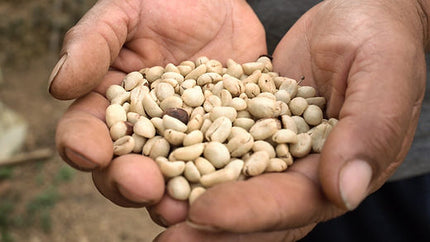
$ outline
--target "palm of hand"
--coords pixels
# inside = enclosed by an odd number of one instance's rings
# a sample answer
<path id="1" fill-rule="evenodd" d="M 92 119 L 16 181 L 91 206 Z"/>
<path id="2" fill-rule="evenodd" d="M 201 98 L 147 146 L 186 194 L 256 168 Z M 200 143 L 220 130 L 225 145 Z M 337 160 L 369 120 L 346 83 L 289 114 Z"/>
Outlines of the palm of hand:
<path id="1" fill-rule="evenodd" d="M 211 189 L 195 202 L 189 212 L 188 219 L 197 224 L 209 225 L 229 231 L 244 233 L 270 230 L 272 233 L 251 233 L 249 237 L 230 234 L 233 238 L 247 238 L 251 241 L 284 241 L 295 240 L 302 237 L 312 229 L 315 223 L 335 217 L 356 206 L 367 195 L 382 185 L 404 158 L 411 143 L 418 118 L 420 103 L 423 97 L 425 81 L 425 66 L 421 38 L 415 31 L 419 24 L 402 21 L 402 19 L 417 20 L 407 15 L 416 10 L 408 6 L 397 9 L 380 8 L 370 1 L 363 5 L 363 1 L 357 3 L 349 1 L 327 1 L 318 5 L 303 16 L 290 30 L 275 50 L 273 63 L 275 69 L 283 75 L 298 79 L 305 75 L 304 85 L 313 85 L 328 100 L 327 109 L 329 116 L 339 117 L 340 121 L 326 142 L 321 155 L 313 155 L 297 161 L 285 174 L 266 174 L 246 181 L 233 184 L 222 184 Z M 342 177 L 343 168 L 355 163 L 358 158 L 372 166 L 373 175 L 355 180 L 353 194 L 341 194 L 342 178 L 352 178 L 359 170 L 355 170 Z M 212 234 L 192 231 L 190 235 L 182 234 L 188 241 L 198 241 Z M 172 229 L 162 237 L 168 239 L 181 234 Z M 224 213 L 212 213 L 207 211 L 221 209 Z M 223 238 L 228 235 L 218 235 L 210 238 Z"/>
<path id="2" fill-rule="evenodd" d="M 319 5 L 307 13 L 289 32 L 274 53 L 274 66 L 283 75 L 298 79 L 304 74 L 306 84 L 315 86 L 328 100 L 328 113 L 343 120 L 332 133 L 321 155 L 306 158 L 298 162 L 286 174 L 269 174 L 244 182 L 216 187 L 202 197 L 200 202 L 191 207 L 188 218 L 195 222 L 213 225 L 228 231 L 241 232 L 265 231 L 274 229 L 295 228 L 287 231 L 293 238 L 301 237 L 314 226 L 315 222 L 330 218 L 343 212 L 322 196 L 320 182 L 329 199 L 341 207 L 345 206 L 338 192 L 339 174 L 333 174 L 332 170 L 339 170 L 349 158 L 359 156 L 373 163 L 375 182 L 371 183 L 367 193 L 376 190 L 404 157 L 415 127 L 423 92 L 424 60 L 416 40 L 410 38 L 410 30 L 389 14 L 396 24 L 386 21 L 387 12 L 368 12 L 360 6 L 330 6 L 331 1 Z M 127 30 L 106 41 L 110 47 L 111 65 L 121 72 L 112 71 L 104 77 L 104 83 L 95 90 L 103 93 L 108 84 L 116 83 L 124 73 L 146 66 L 166 64 L 205 55 L 221 60 L 232 57 L 241 62 L 252 60 L 265 51 L 264 31 L 252 11 L 238 2 L 227 1 L 212 1 L 184 4 L 188 1 L 147 1 L 141 11 L 121 10 L 119 15 L 139 16 L 137 22 L 124 21 Z M 138 206 L 142 203 L 129 203 L 137 196 L 112 185 L 125 175 L 117 172 L 136 167 L 135 172 L 144 171 L 144 164 L 135 157 L 124 158 L 111 162 L 107 160 L 101 163 L 108 168 L 94 173 L 94 180 L 103 194 L 116 203 L 128 206 Z M 77 102 L 63 120 L 64 126 L 60 123 L 57 136 L 60 149 L 69 146 L 97 160 L 97 155 L 84 152 L 84 144 L 71 140 L 71 133 L 79 128 L 82 135 L 89 127 L 69 124 L 78 120 L 77 110 L 90 110 L 89 113 L 103 112 L 103 105 L 90 104 L 99 97 L 87 96 Z M 177 207 L 168 198 L 163 200 L 152 210 L 166 217 L 170 224 L 183 220 L 186 214 L 182 213 L 173 218 L 167 214 Z M 152 178 L 149 173 L 145 180 L 123 179 L 122 187 L 135 188 L 139 199 L 148 195 L 148 184 Z M 100 132 L 89 131 L 88 137 L 102 139 L 100 133 L 108 136 L 106 128 L 97 120 Z M 99 84 L 94 83 L 77 93 L 81 95 Z M 238 203 L 230 201 L 241 201 L 244 197 L 254 199 L 246 203 Z M 89 117 L 85 125 L 96 124 L 93 117 Z M 214 212 L 213 206 L 223 208 L 224 213 Z M 95 143 L 102 150 L 112 148 Z M 222 193 L 229 193 L 228 198 L 216 196 Z M 381 139 L 388 131 L 392 136 Z M 419 63 L 417 68 L 406 63 Z M 370 138 L 362 133 L 376 134 Z M 355 14 L 355 18 L 349 18 L 347 14 Z M 285 186 L 289 187 L 289 192 L 285 193 Z M 288 194 L 296 194 L 293 199 Z M 398 49 L 399 44 L 406 48 Z M 232 215 L 226 219 L 225 214 Z"/>
<path id="3" fill-rule="evenodd" d="M 164 65 L 170 62 L 177 64 L 182 61 L 205 55 L 221 61 L 231 58 L 243 62 L 255 60 L 259 55 L 267 53 L 266 47 L 264 29 L 257 17 L 245 1 L 230 0 L 216 1 L 181 1 L 177 0 L 159 1 L 154 0 L 148 1 L 135 0 L 131 1 L 125 1 L 105 0 L 98 3 L 82 18 L 80 22 L 66 34 L 62 52 L 63 57 L 68 55 L 66 64 L 61 66 L 62 71 L 52 77 L 59 80 L 51 82 L 50 91 L 52 95 L 59 99 L 71 99 L 76 98 L 93 90 L 103 93 L 108 85 L 119 82 L 106 76 L 108 69 L 112 68 L 125 74 L 145 67 L 157 65 Z"/>
<path id="4" fill-rule="evenodd" d="M 266 46 L 263 28 L 257 17 L 247 4 L 243 2 L 226 0 L 222 1 L 184 1 L 171 0 L 167 1 L 146 1 L 142 6 L 139 15 L 138 22 L 134 23 L 135 27 L 131 30 L 126 43 L 113 65 L 119 69 L 130 70 L 130 61 L 140 61 L 146 66 L 165 64 L 169 62 L 178 63 L 183 60 L 194 59 L 199 56 L 204 55 L 223 61 L 227 58 L 232 58 L 238 61 L 249 61 L 266 52 Z"/>
<path id="5" fill-rule="evenodd" d="M 118 84 L 127 72 L 133 71 L 147 66 L 164 65 L 170 62 L 177 64 L 181 61 L 204 55 L 223 61 L 230 57 L 241 62 L 252 61 L 266 52 L 264 29 L 252 10 L 244 1 L 174 1 L 107 1 L 100 1 L 66 36 L 63 49 L 63 53 L 67 58 L 54 78 L 50 88 L 51 94 L 60 99 L 69 99 L 79 97 L 71 106 L 59 122 L 56 135 L 57 149 L 64 160 L 78 169 L 92 171 L 95 184 L 101 193 L 115 203 L 124 206 L 144 206 L 165 201 L 170 199 L 162 199 L 164 185 L 161 174 L 152 161 L 139 155 L 128 155 L 112 160 L 112 143 L 109 137 L 109 131 L 104 122 L 104 114 L 108 102 L 104 96 L 107 87 L 112 84 Z M 175 211 L 171 213 L 175 217 L 182 216 L 183 210 L 179 209 L 180 215 L 175 216 Z M 161 204 L 161 210 L 167 211 Z"/>

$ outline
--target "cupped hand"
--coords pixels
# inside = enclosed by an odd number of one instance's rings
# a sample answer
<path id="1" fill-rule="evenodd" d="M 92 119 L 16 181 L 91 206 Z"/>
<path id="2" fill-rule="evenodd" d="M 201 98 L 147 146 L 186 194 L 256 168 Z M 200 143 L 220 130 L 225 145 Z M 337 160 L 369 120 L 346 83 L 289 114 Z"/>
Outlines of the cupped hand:
<path id="1" fill-rule="evenodd" d="M 256 16 L 245 0 L 231 0 L 215 1 L 205 0 L 197 1 L 187 0 L 183 1 L 175 0 L 160 1 L 152 0 L 134 0 L 130 1 L 110 0 L 101 0 L 66 34 L 61 54 L 62 57 L 54 69 L 51 78 L 50 91 L 53 96 L 59 99 L 71 99 L 79 97 L 93 90 L 98 87 L 103 88 L 109 83 L 102 81 L 110 67 L 123 72 L 131 72 L 148 66 L 161 65 L 171 62 L 177 64 L 182 61 L 205 55 L 224 62 L 227 58 L 232 58 L 239 62 L 254 60 L 260 55 L 266 52 L 264 29 Z"/>
<path id="2" fill-rule="evenodd" d="M 203 55 L 222 61 L 232 58 L 240 62 L 252 61 L 266 52 L 265 36 L 263 27 L 245 0 L 202 1 L 180 0 L 132 0 L 128 1 L 114 0 L 101 0 L 66 34 L 60 60 L 54 68 L 50 78 L 50 94 L 59 99 L 77 99 L 66 112 L 58 124 L 56 135 L 57 149 L 62 158 L 75 168 L 92 172 L 95 185 L 103 195 L 118 205 L 136 207 L 147 206 L 157 204 L 157 210 L 151 213 L 154 219 L 161 223 L 166 220 L 169 224 L 184 219 L 186 211 L 186 203 L 176 201 L 164 195 L 164 183 L 162 175 L 153 161 L 141 155 L 126 155 L 113 159 L 113 147 L 105 121 L 105 110 L 109 103 L 104 94 L 108 86 L 121 83 L 126 73 L 146 67 L 171 63 L 177 64 L 185 60 L 192 60 Z M 163 220 L 157 219 L 158 210 L 170 215 Z"/>
<path id="3" fill-rule="evenodd" d="M 403 161 L 412 142 L 425 90 L 425 72 L 424 47 L 427 36 L 425 13 L 421 5 L 414 1 L 361 0 L 357 1 L 329 0 L 319 4 L 305 14 L 289 31 L 275 50 L 273 63 L 275 69 L 283 75 L 298 79 L 305 77 L 303 85 L 313 85 L 327 100 L 326 111 L 329 117 L 336 117 L 340 120 L 328 138 L 320 155 L 313 155 L 297 161 L 285 172 L 280 174 L 267 174 L 243 181 L 219 185 L 208 190 L 191 205 L 186 221 L 171 227 L 158 237 L 159 241 L 292 241 L 302 238 L 319 222 L 331 219 L 357 207 L 364 198 L 379 188 Z"/>

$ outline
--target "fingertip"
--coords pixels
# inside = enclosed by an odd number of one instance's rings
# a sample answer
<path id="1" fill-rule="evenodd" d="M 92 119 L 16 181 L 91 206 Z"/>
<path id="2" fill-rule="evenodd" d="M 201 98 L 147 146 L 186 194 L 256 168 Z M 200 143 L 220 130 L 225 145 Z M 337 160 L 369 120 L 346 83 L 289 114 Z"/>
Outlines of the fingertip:
<path id="1" fill-rule="evenodd" d="M 56 139 L 57 149 L 61 157 L 72 166 L 81 170 L 91 170 L 100 167 L 107 167 L 113 156 L 113 144 L 111 140 L 109 132 L 105 123 L 92 115 L 82 112 L 76 112 L 74 113 L 69 113 L 59 121 L 56 133 Z"/>
<path id="2" fill-rule="evenodd" d="M 58 93 L 56 89 L 56 86 L 53 86 L 53 83 L 63 66 L 66 61 L 68 56 L 67 52 L 65 53 L 64 53 L 53 68 L 49 78 L 48 85 L 48 92 L 56 98 L 59 99 L 56 95 Z"/>
<path id="3" fill-rule="evenodd" d="M 92 161 L 83 155 L 77 152 L 70 148 L 66 147 L 65 149 L 64 147 L 64 152 L 59 152 L 62 153 L 63 160 L 67 162 L 68 164 L 76 169 L 84 171 L 90 171 L 95 169 L 100 166 L 96 163 Z"/>
<path id="4" fill-rule="evenodd" d="M 63 42 L 62 53 L 67 53 L 67 55 L 63 55 L 51 74 L 49 88 L 51 95 L 59 99 L 73 99 L 88 93 L 99 85 L 102 79 L 108 71 L 110 66 L 118 56 L 123 45 L 129 36 L 129 31 L 137 23 L 135 13 L 140 12 L 128 7 L 134 5 L 129 3 L 118 3 L 110 1 L 99 1 L 83 16 L 81 20 L 66 33 Z M 129 25 L 132 20 L 133 24 Z"/>
<path id="5" fill-rule="evenodd" d="M 136 154 L 128 154 L 130 155 L 117 157 L 112 163 L 111 172 L 112 170 L 112 176 L 116 183 L 120 193 L 125 197 L 132 201 L 143 203 L 152 204 L 159 201 L 162 197 L 164 192 L 164 179 L 156 163 L 151 158 Z"/>
<path id="6" fill-rule="evenodd" d="M 108 72 L 111 57 L 105 43 L 98 39 L 100 37 L 88 35 L 85 40 L 85 43 L 76 40 L 66 46 L 66 53 L 68 54 L 63 55 L 53 70 L 50 78 L 49 89 L 50 94 L 54 97 L 61 100 L 69 100 L 77 98 L 88 93 L 99 85 L 103 76 Z"/>
<path id="7" fill-rule="evenodd" d="M 159 203 L 155 204 L 154 206 L 148 207 L 148 211 L 151 217 L 155 222 L 161 226 L 166 227 L 185 221 L 188 211 L 188 204 L 186 201 L 182 201 L 171 198 L 167 193 L 165 193 Z"/>
<path id="8" fill-rule="evenodd" d="M 359 160 L 352 160 L 354 161 L 349 161 L 345 164 L 344 164 L 339 173 L 339 191 L 344 205 L 346 209 L 351 210 L 355 209 L 368 194 L 368 188 L 370 184 L 372 177 L 372 169 L 367 161 Z"/>
<path id="9" fill-rule="evenodd" d="M 143 156 L 138 154 L 130 154 L 126 155 L 120 156 L 111 161 L 109 166 L 104 169 L 95 170 L 93 173 L 93 180 L 98 190 L 107 198 L 118 205 L 126 207 L 139 207 L 151 205 L 159 202 L 163 195 L 164 191 L 164 180 L 162 175 L 158 168 L 157 164 L 149 158 Z"/>
<path id="10" fill-rule="evenodd" d="M 374 178 L 375 173 L 379 173 L 382 164 L 372 161 L 372 152 L 366 148 L 366 142 L 362 142 L 361 137 L 354 135 L 354 133 L 345 122 L 341 120 L 332 131 L 325 143 L 321 155 L 321 160 L 319 168 L 319 176 L 323 191 L 327 198 L 339 208 L 346 210 L 353 210 L 362 202 L 371 191 L 372 182 Z"/>

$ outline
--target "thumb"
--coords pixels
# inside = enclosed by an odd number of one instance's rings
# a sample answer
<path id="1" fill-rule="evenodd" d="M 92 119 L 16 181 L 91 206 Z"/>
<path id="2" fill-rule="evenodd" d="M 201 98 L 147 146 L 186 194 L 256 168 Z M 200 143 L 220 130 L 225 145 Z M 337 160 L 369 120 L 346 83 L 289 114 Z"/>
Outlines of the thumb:
<path id="1" fill-rule="evenodd" d="M 339 121 L 328 137 L 321 154 L 319 173 L 323 189 L 328 198 L 340 207 L 352 210 L 369 194 L 379 188 L 391 175 L 404 159 L 412 142 L 417 124 L 422 100 L 424 95 L 425 75 L 425 65 L 423 51 L 406 41 L 400 45 L 394 41 L 384 41 L 384 43 L 374 43 L 370 46 L 363 45 L 357 50 L 355 59 L 350 66 L 344 91 L 334 90 L 330 93 L 328 111 L 334 107 L 340 107 L 339 114 Z M 343 104 L 334 104 L 336 98 L 340 93 L 344 93 L 345 97 Z M 401 50 L 395 46 L 402 46 Z"/>
<path id="2" fill-rule="evenodd" d="M 139 9 L 136 7 L 131 7 L 132 1 L 123 1 L 105 0 L 99 2 L 90 10 L 85 15 L 79 22 L 66 33 L 61 54 L 61 58 L 53 69 L 49 81 L 49 91 L 55 98 L 62 99 L 74 99 L 87 93 L 96 87 L 101 82 L 102 78 L 107 72 L 111 63 L 118 55 L 122 46 L 125 42 L 130 29 L 133 27 L 132 19 L 137 20 L 137 11 L 132 9 Z"/>

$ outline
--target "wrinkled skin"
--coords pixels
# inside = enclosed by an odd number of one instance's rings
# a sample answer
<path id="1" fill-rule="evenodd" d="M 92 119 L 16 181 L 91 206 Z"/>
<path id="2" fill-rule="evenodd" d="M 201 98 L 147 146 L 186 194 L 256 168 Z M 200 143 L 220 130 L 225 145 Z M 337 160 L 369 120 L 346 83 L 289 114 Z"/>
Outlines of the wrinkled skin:
<path id="1" fill-rule="evenodd" d="M 198 5 L 192 0 L 180 1 L 175 0 L 161 1 L 152 0 L 148 1 L 136 0 L 130 1 L 104 0 L 98 2 L 65 37 L 63 49 L 61 55 L 67 54 L 67 64 L 63 65 L 55 81 L 50 87 L 50 91 L 53 96 L 60 99 L 71 99 L 79 97 L 94 89 L 102 93 L 108 84 L 119 81 L 104 76 L 109 68 L 125 73 L 156 65 L 164 65 L 170 62 L 177 64 L 184 60 L 193 59 L 203 55 L 222 61 L 232 58 L 240 62 L 255 60 L 260 55 L 266 53 L 265 39 L 263 27 L 254 13 L 245 1 L 232 0 L 216 1 L 199 1 Z"/>
<path id="2" fill-rule="evenodd" d="M 58 124 L 56 136 L 57 149 L 64 160 L 77 169 L 92 172 L 95 184 L 101 193 L 118 205 L 125 206 L 139 207 L 157 204 L 164 211 L 169 211 L 170 217 L 165 218 L 171 223 L 184 220 L 186 204 L 177 202 L 164 195 L 164 181 L 154 161 L 139 155 L 126 155 L 112 160 L 113 149 L 108 130 L 104 121 L 108 101 L 104 96 L 106 89 L 112 84 L 119 84 L 127 72 L 146 67 L 171 63 L 178 64 L 184 60 L 195 59 L 201 56 L 207 56 L 225 62 L 229 57 L 241 62 L 254 61 L 260 54 L 266 54 L 265 35 L 263 27 L 255 14 L 245 1 L 230 0 L 222 1 L 184 1 L 131 1 L 105 0 L 99 2 L 66 34 L 61 54 L 62 58 L 54 69 L 49 92 L 58 99 L 77 99 L 66 112 Z"/>
<path id="3" fill-rule="evenodd" d="M 424 44 L 427 36 L 420 5 L 413 1 L 362 0 L 358 1 L 336 0 L 322 2 L 307 12 L 289 31 L 276 48 L 273 62 L 275 70 L 286 76 L 298 79 L 305 75 L 304 84 L 315 86 L 320 94 L 327 98 L 327 112 L 330 117 L 337 117 L 340 121 L 329 136 L 321 155 L 312 155 L 297 161 L 284 173 L 266 174 L 244 181 L 222 184 L 208 190 L 189 207 L 185 202 L 176 201 L 163 194 L 164 186 L 162 177 L 153 161 L 138 155 L 125 155 L 111 161 L 112 145 L 104 119 L 104 111 L 109 102 L 102 96 L 108 85 L 120 82 L 125 73 L 146 66 L 174 63 L 204 55 L 224 61 L 230 57 L 240 62 L 251 61 L 265 52 L 264 30 L 245 1 L 227 1 L 200 1 L 196 5 L 181 0 L 181 6 L 174 6 L 176 1 L 114 1 L 101 1 L 66 37 L 63 53 L 68 53 L 66 61 L 54 79 L 50 89 L 53 96 L 62 99 L 79 97 L 59 122 L 57 132 L 57 147 L 63 159 L 76 168 L 93 172 L 94 183 L 102 194 L 118 205 L 136 207 L 146 206 L 155 222 L 170 227 L 158 237 L 158 241 L 293 241 L 303 237 L 318 223 L 338 216 L 356 207 L 365 197 L 379 188 L 402 162 L 411 144 L 417 123 L 425 88 Z M 200 11 L 191 11 L 187 4 Z M 184 8 L 184 12 L 175 10 Z"/>

